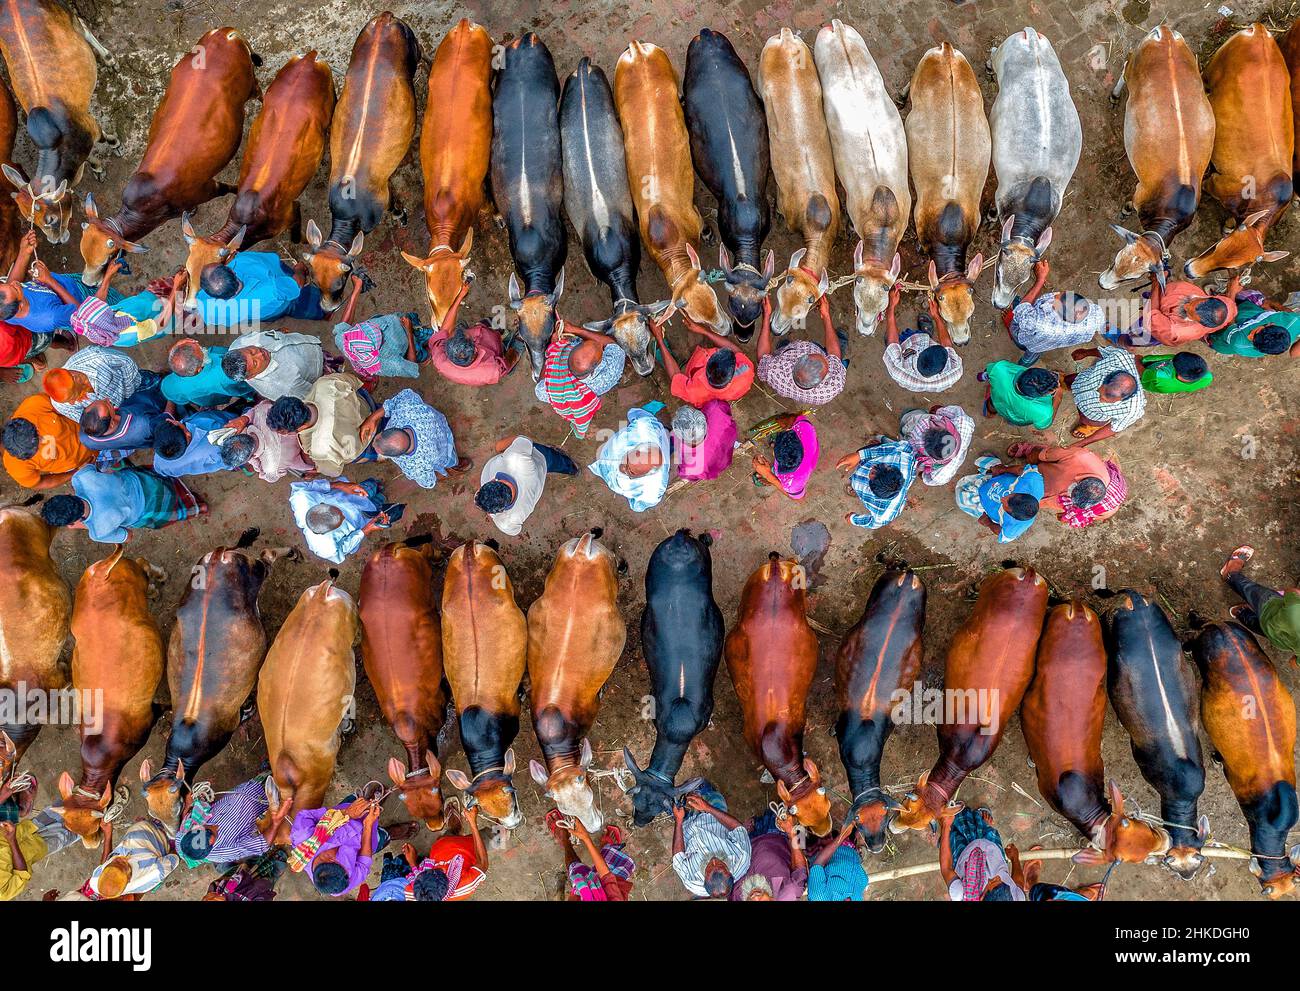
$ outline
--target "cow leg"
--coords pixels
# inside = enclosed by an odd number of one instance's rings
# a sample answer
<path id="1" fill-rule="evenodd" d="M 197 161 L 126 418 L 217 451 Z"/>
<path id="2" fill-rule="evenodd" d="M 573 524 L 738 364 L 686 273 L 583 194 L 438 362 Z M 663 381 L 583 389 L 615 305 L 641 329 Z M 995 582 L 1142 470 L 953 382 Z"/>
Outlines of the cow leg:
<path id="1" fill-rule="evenodd" d="M 408 214 L 403 203 L 394 190 L 390 178 L 389 187 L 389 212 L 394 219 L 399 225 L 404 226 L 408 223 Z"/>
<path id="2" fill-rule="evenodd" d="M 295 244 L 300 244 L 304 243 L 303 235 L 302 212 L 300 203 L 295 201 L 292 207 L 292 213 L 289 231 L 291 242 Z"/>
<path id="3" fill-rule="evenodd" d="M 215 184 L 216 191 L 214 196 L 233 195 L 238 192 L 237 186 L 225 182 L 217 181 Z"/>
<path id="4" fill-rule="evenodd" d="M 1126 86 L 1126 81 L 1122 72 L 1117 82 L 1110 95 L 1110 99 L 1113 103 L 1117 103 Z"/>
<path id="5" fill-rule="evenodd" d="M 83 21 L 78 17 L 77 21 L 79 30 L 87 42 L 107 68 L 116 68 L 118 64 L 116 57 L 91 33 Z"/>

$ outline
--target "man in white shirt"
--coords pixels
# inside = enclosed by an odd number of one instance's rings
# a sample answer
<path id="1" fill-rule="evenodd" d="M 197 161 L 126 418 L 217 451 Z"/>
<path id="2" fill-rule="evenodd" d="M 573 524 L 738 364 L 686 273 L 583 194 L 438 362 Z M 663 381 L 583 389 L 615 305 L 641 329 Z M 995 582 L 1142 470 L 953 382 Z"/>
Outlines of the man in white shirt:
<path id="1" fill-rule="evenodd" d="M 270 330 L 250 332 L 235 339 L 222 359 L 222 370 L 231 380 L 248 383 L 261 397 L 274 401 L 284 396 L 305 399 L 310 388 L 323 373 L 324 353 L 320 340 L 308 335 Z"/>
<path id="2" fill-rule="evenodd" d="M 548 472 L 577 475 L 577 465 L 561 451 L 532 441 L 524 436 L 512 436 L 499 441 L 496 447 L 498 453 L 485 463 L 480 478 L 480 486 L 475 496 L 475 505 L 489 514 L 497 528 L 507 535 L 518 535 L 540 500 Z"/>

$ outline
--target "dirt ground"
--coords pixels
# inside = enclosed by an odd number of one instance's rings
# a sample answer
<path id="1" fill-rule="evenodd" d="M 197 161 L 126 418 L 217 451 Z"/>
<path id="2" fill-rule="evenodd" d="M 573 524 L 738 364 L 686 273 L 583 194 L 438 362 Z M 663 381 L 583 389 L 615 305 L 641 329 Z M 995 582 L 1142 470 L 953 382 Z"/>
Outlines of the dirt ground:
<path id="1" fill-rule="evenodd" d="M 1294 362 L 1212 359 L 1215 386 L 1194 396 L 1152 397 L 1142 423 L 1099 449 L 1118 456 L 1130 483 L 1130 500 L 1113 520 L 1079 533 L 1044 518 L 1013 546 L 1000 546 L 954 506 L 952 487 L 914 486 L 908 508 L 895 524 L 878 533 L 851 528 L 842 515 L 856 506 L 833 469 L 834 460 L 873 433 L 896 434 L 899 413 L 920 402 L 894 385 L 880 364 L 881 340 L 854 334 L 850 291 L 831 298 L 836 324 L 849 329 L 849 385 L 818 417 L 823 463 L 801 504 L 754 485 L 741 459 L 719 480 L 676 492 L 655 510 L 639 516 L 590 475 L 552 479 L 525 535 L 512 539 L 495 532 L 472 505 L 472 485 L 448 480 L 426 493 L 385 467 L 389 498 L 410 504 L 396 536 L 432 533 L 448 548 L 464 538 L 496 536 L 523 608 L 535 599 L 560 542 L 596 525 L 630 565 L 621 594 L 630 636 L 591 733 L 598 767 L 620 766 L 623 746 L 646 758 L 654 728 L 640 716 L 648 682 L 637 636 L 645 566 L 654 545 L 681 526 L 715 534 L 715 595 L 730 623 L 744 579 L 774 549 L 788 554 L 794 528 L 818 520 L 830 531 L 810 600 L 811 618 L 823 629 L 821 662 L 809 704 L 806 746 L 823 770 L 841 816 L 848 796 L 833 737 L 832 658 L 840 634 L 856 621 L 885 555 L 907 559 L 929 585 L 925 679 L 938 684 L 947 642 L 968 613 L 975 584 L 1008 556 L 1042 571 L 1060 595 L 1078 595 L 1105 610 L 1093 587 L 1154 589 L 1183 630 L 1189 609 L 1220 618 L 1231 601 L 1216 572 L 1228 549 L 1247 539 L 1260 550 L 1252 571 L 1261 581 L 1288 582 L 1297 570 L 1295 551 L 1280 542 L 1300 521 L 1292 493 L 1300 419 L 1283 399 L 1300 385 Z M 924 50 L 950 40 L 980 69 L 992 46 L 1028 23 L 1052 40 L 1066 68 L 1085 131 L 1083 157 L 1054 230 L 1052 286 L 1093 293 L 1119 242 L 1109 230 L 1135 186 L 1122 148 L 1122 111 L 1107 99 L 1132 45 L 1162 20 L 1178 28 L 1204 58 L 1229 31 L 1259 16 L 1283 26 L 1294 13 L 1286 3 L 1235 3 L 1225 22 L 1212 3 L 1132 0 L 920 0 L 856 3 L 658 0 L 543 3 L 395 3 L 391 8 L 415 28 L 428 54 L 462 15 L 484 23 L 499 42 L 531 28 L 549 45 L 562 77 L 586 54 L 609 71 L 630 38 L 665 46 L 680 71 L 693 32 L 706 25 L 726 32 L 753 70 L 764 39 L 788 25 L 811 41 L 821 23 L 837 15 L 860 29 L 894 93 L 901 91 Z M 123 139 L 124 157 L 108 159 L 108 178 L 83 184 L 109 210 L 141 152 L 149 121 L 174 60 L 209 27 L 237 25 L 265 60 L 263 85 L 289 56 L 314 44 L 341 78 L 355 34 L 378 9 L 344 0 L 216 4 L 199 1 L 102 2 L 95 33 L 120 59 L 116 71 L 101 70 L 97 112 Z M 197 478 L 193 485 L 213 507 L 210 517 L 132 539 L 130 547 L 170 573 L 154 605 L 165 632 L 195 560 L 255 524 L 266 544 L 301 543 L 287 507 L 288 479 L 273 486 L 236 474 Z M 597 444 L 567 436 L 564 422 L 534 401 L 527 372 L 517 372 L 495 391 L 454 387 L 427 369 L 418 387 L 451 419 L 459 450 L 482 464 L 496 438 L 522 431 L 589 464 Z M 563 893 L 562 858 L 541 820 L 549 805 L 524 769 L 539 750 L 526 716 L 516 746 L 524 824 L 491 853 L 491 872 L 478 898 L 552 900 Z M 1069 846 L 1078 838 L 1038 795 L 1016 718 L 993 759 L 962 787 L 963 801 L 991 807 L 1005 836 L 1021 845 Z M 741 737 L 737 701 L 725 668 L 718 674 L 714 720 L 692 747 L 681 776 L 705 775 L 717 784 L 741 818 L 762 812 L 775 796 Z M 378 286 L 359 314 L 427 308 L 418 276 L 397 252 L 428 247 L 415 159 L 397 173 L 396 188 L 411 211 L 407 226 L 386 222 L 367 240 L 366 263 Z M 1241 862 L 1218 861 L 1189 883 L 1153 866 L 1123 866 L 1111 875 L 1110 898 L 1254 899 L 1259 887 Z M 399 752 L 358 663 L 358 728 L 343 742 L 331 800 L 385 776 L 386 758 Z M 504 302 L 511 265 L 505 233 L 486 215 L 477 227 L 473 263 L 478 279 L 463 312 L 474 319 Z M 943 398 L 977 414 L 983 392 L 974 374 L 1010 348 L 989 302 L 991 273 L 978 284 L 979 306 L 962 382 Z M 630 834 L 637 898 L 684 898 L 670 864 L 671 824 L 663 820 Z M 936 756 L 932 727 L 900 726 L 885 751 L 883 780 L 905 789 Z M 265 756 L 260 724 L 253 718 L 201 775 L 222 790 L 247 779 Z M 302 590 L 326 577 L 324 562 L 278 563 L 260 601 L 273 634 Z M 26 757 L 47 803 L 60 770 L 78 767 L 76 732 L 47 728 Z M 1157 799 L 1136 770 L 1124 732 L 1109 712 L 1103 747 L 1108 772 L 1142 808 L 1157 811 Z M 561 310 L 568 320 L 605 317 L 608 297 L 587 270 L 573 240 Z M 1218 840 L 1247 846 L 1246 823 L 1222 775 L 1211 766 L 1202 803 Z M 41 863 L 24 899 L 79 886 L 94 865 L 94 853 L 77 847 Z M 662 366 L 647 380 L 628 375 L 606 398 L 596 426 L 612 425 L 632 405 L 667 395 Z M 132 257 L 137 282 L 175 270 L 184 253 L 177 223 L 150 236 L 150 254 Z M 55 540 L 54 554 L 70 584 L 108 549 L 76 531 Z M 868 873 L 934 859 L 925 835 L 906 834 L 866 862 Z M 1219 205 L 1208 201 L 1174 251 L 1180 260 L 1208 245 L 1223 220 Z M 942 884 L 933 875 L 870 887 L 873 900 L 941 899 Z M 1028 433 L 980 417 L 971 454 L 1000 450 Z M 196 899 L 213 873 L 181 869 L 151 898 Z M 140 757 L 162 758 L 169 714 L 121 779 L 132 785 L 131 818 L 145 812 L 136 785 Z M 735 409 L 742 427 L 787 406 L 760 384 Z M 1271 295 L 1296 289 L 1300 257 L 1258 271 L 1256 283 Z M 1101 870 L 1055 861 L 1044 868 L 1044 880 L 1075 883 L 1099 879 Z M 631 809 L 610 776 L 597 783 L 602 808 L 618 823 Z M 304 196 L 305 214 L 326 225 L 325 167 Z M 75 239 L 61 250 L 39 248 L 55 271 L 80 271 Z M 443 733 L 443 765 L 466 767 L 453 721 Z M 1300 223 L 1293 210 L 1272 236 L 1272 247 L 1295 247 Z M 664 282 L 647 260 L 640 275 L 642 299 L 660 299 Z M 199 229 L 218 227 L 230 202 L 217 200 L 199 211 Z M 796 245 L 778 217 L 769 243 L 784 260 Z M 917 280 L 924 272 L 911 231 L 904 247 L 905 271 Z M 309 882 L 297 875 L 282 884 L 283 898 L 315 898 Z M 852 242 L 842 233 L 832 264 L 835 275 L 850 270 Z M 341 585 L 355 594 L 364 553 L 342 568 Z M 135 351 L 143 367 L 162 367 L 165 343 Z M 997 232 L 987 221 L 976 244 L 988 256 L 996 251 Z M 7 477 L 0 479 L 0 506 L 26 497 Z M 11 409 L 30 387 L 3 387 L 0 408 Z M 1065 439 L 1074 412 L 1067 401 L 1053 433 Z M 329 324 L 288 324 L 289 329 L 329 335 Z M 669 342 L 684 357 L 686 333 L 674 325 Z M 1288 686 L 1297 684 L 1296 668 L 1275 655 Z M 708 219 L 717 215 L 702 187 L 696 196 Z M 912 321 L 920 297 L 905 299 L 904 320 Z M 381 385 L 381 399 L 407 384 L 391 380 Z M 32 150 L 24 137 L 17 154 L 30 167 Z M 1070 360 L 1058 351 L 1047 364 L 1064 369 Z M 995 83 L 980 73 L 989 106 Z"/>

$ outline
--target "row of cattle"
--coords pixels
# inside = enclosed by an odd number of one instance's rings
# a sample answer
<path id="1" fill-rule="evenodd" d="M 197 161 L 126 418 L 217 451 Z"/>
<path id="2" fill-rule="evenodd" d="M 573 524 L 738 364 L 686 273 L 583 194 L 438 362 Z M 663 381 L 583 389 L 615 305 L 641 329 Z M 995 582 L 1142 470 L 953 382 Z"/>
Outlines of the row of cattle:
<path id="1" fill-rule="evenodd" d="M 254 692 L 272 772 L 266 833 L 283 842 L 295 811 L 320 806 L 333 776 L 342 723 L 355 693 L 354 641 L 360 627 L 362 662 L 384 718 L 406 752 L 387 768 L 407 811 L 435 830 L 443 825 L 442 777 L 507 828 L 522 821 L 512 776 L 523 693 L 545 762 L 531 761 L 530 773 L 558 808 L 596 832 L 604 821 L 588 778 L 593 755 L 589 738 L 601 692 L 623 652 L 627 631 L 617 603 L 619 562 L 594 531 L 563 544 L 539 598 L 524 613 L 494 545 L 469 541 L 450 553 L 439 599 L 431 568 L 432 545 L 386 544 L 369 558 L 362 575 L 358 605 L 330 579 L 305 591 L 269 647 L 256 600 L 276 552 L 218 548 L 198 563 L 166 646 L 147 605 L 150 566 L 117 552 L 87 568 L 72 598 L 49 556 L 50 531 L 36 514 L 10 509 L 0 515 L 0 625 L 4 684 L 52 690 L 65 683 L 59 660 L 68 632 L 74 637 L 71 684 L 103 693 L 101 729 L 82 728 L 81 779 L 60 778 L 65 822 L 90 846 L 98 842 L 117 775 L 147 741 L 156 717 L 153 696 L 166 670 L 173 713 L 163 764 L 142 763 L 141 776 L 150 811 L 165 822 L 179 818 L 184 784 L 226 746 Z M 1030 569 L 1008 568 L 983 581 L 974 609 L 946 653 L 944 687 L 948 698 L 993 698 L 993 706 L 961 705 L 937 718 L 939 757 L 901 804 L 882 788 L 880 766 L 900 701 L 921 679 L 927 589 L 915 573 L 900 567 L 879 577 L 858 623 L 842 638 L 835 660 L 836 732 L 859 836 L 873 853 L 883 848 L 888 830 L 924 829 L 954 797 L 962 781 L 990 758 L 1017 709 L 1041 793 L 1089 841 L 1080 862 L 1141 861 L 1156 857 L 1187 878 L 1200 868 L 1209 825 L 1196 809 L 1205 780 L 1198 732 L 1202 721 L 1249 823 L 1258 876 L 1270 896 L 1290 891 L 1295 873 L 1284 843 L 1296 821 L 1294 704 L 1253 635 L 1237 624 L 1206 625 L 1192 645 L 1201 692 L 1166 613 L 1138 593 L 1126 590 L 1105 624 L 1080 601 L 1049 607 L 1049 586 Z M 713 596 L 710 539 L 681 530 L 658 545 L 647 568 L 641 638 L 654 704 L 655 743 L 644 769 L 625 748 L 636 824 L 647 824 L 697 783 L 676 781 L 693 738 L 710 723 L 716 670 L 724 656 L 742 710 L 744 737 L 794 817 L 817 836 L 831 831 L 831 804 L 818 767 L 803 751 L 806 704 L 818 663 L 819 641 L 806 616 L 806 577 L 798 563 L 775 554 L 747 580 L 730 633 Z M 1108 691 L 1143 776 L 1161 797 L 1159 821 L 1127 813 L 1117 786 L 1106 784 L 1100 749 Z M 449 686 L 469 772 L 441 768 L 437 741 L 446 716 Z M 8 726 L 18 760 L 40 726 Z"/>
<path id="2" fill-rule="evenodd" d="M 561 88 L 550 52 L 532 32 L 499 47 L 481 26 L 463 20 L 445 36 L 430 62 L 420 152 L 430 251 L 404 257 L 423 273 L 435 323 L 446 317 L 469 263 L 475 223 L 490 194 L 508 229 L 514 267 L 508 292 L 536 372 L 554 327 L 567 251 L 566 213 L 579 235 L 589 268 L 611 293 L 612 316 L 594 325 L 624 345 L 641 375 L 651 372 L 649 321 L 674 308 L 721 334 L 753 324 L 771 287 L 776 287 L 775 332 L 787 333 L 828 289 L 830 253 L 841 224 L 839 185 L 857 238 L 853 285 L 860 332 L 871 334 L 901 273 L 900 243 L 913 216 L 921 249 L 930 256 L 929 284 L 956 343 L 967 342 L 982 255 L 969 256 L 991 162 L 1001 231 L 993 303 L 1007 307 L 1047 247 L 1084 139 L 1067 78 L 1050 43 L 1030 27 L 1009 37 L 991 53 L 999 93 L 988 116 L 975 73 L 962 53 L 945 43 L 925 53 L 909 85 L 910 106 L 905 124 L 860 33 L 837 20 L 821 29 L 812 49 L 787 28 L 767 41 L 760 56 L 757 86 L 726 36 L 703 29 L 689 45 L 682 84 L 666 51 L 634 41 L 617 62 L 612 88 L 600 69 L 584 58 Z M 150 127 L 148 146 L 111 217 L 86 196 L 81 248 L 86 282 L 96 284 L 115 252 L 143 250 L 142 239 L 168 220 L 182 215 L 191 306 L 202 267 L 287 230 L 302 234 L 298 199 L 330 148 L 329 235 L 308 223 L 306 260 L 328 308 L 337 307 L 369 233 L 391 207 L 390 179 L 409 151 L 417 123 L 414 77 L 422 55 L 413 30 L 386 11 L 361 30 L 337 102 L 330 67 L 314 52 L 291 58 L 268 88 L 247 140 L 236 188 L 215 179 L 240 148 L 247 100 L 259 94 L 251 48 L 234 28 L 210 30 L 177 64 Z M 1300 28 L 1277 40 L 1259 23 L 1228 38 L 1201 74 L 1195 55 L 1178 32 L 1159 26 L 1131 54 L 1121 83 L 1128 83 L 1124 144 L 1137 179 L 1138 232 L 1115 228 L 1126 241 L 1101 285 L 1162 273 L 1172 243 L 1196 213 L 1206 168 L 1214 165 L 1209 189 L 1233 218 L 1229 234 L 1186 266 L 1192 276 L 1283 256 L 1264 249 L 1264 236 L 1292 199 L 1295 152 L 1292 88 L 1300 85 Z M 96 73 L 92 48 L 59 0 L 13 0 L 0 11 L 0 44 L 40 155 L 35 185 L 8 167 L 19 206 L 53 241 L 67 240 L 73 186 L 99 129 L 87 111 Z M 699 260 L 703 220 L 693 200 L 696 171 L 716 201 L 727 306 L 722 308 Z M 775 180 L 777 207 L 802 244 L 780 274 L 763 248 L 771 226 L 768 179 Z M 667 300 L 642 304 L 635 287 L 643 241 L 670 289 Z M 222 192 L 236 195 L 222 227 L 200 237 L 185 214 Z"/>

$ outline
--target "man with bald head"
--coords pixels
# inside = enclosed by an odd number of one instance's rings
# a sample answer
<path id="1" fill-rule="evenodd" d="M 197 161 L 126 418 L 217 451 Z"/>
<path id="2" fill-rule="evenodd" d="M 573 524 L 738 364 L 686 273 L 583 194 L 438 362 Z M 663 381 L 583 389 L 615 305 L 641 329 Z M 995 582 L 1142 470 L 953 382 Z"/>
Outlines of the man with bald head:
<path id="1" fill-rule="evenodd" d="M 762 324 L 757 345 L 757 377 L 768 384 L 779 395 L 805 405 L 821 405 L 829 402 L 841 392 L 845 384 L 846 370 L 837 333 L 831 321 L 828 300 L 824 294 L 818 304 L 824 331 L 824 345 L 806 340 L 787 342 L 774 352 L 770 333 L 771 317 L 770 300 L 765 299 Z"/>
<path id="2" fill-rule="evenodd" d="M 226 374 L 222 364 L 228 349 L 222 346 L 205 347 L 195 338 L 183 338 L 172 346 L 168 355 L 169 374 L 164 376 L 161 384 L 162 394 L 176 406 L 190 405 L 200 408 L 225 406 L 233 400 L 254 396 L 254 390 L 251 386 Z"/>
<path id="3" fill-rule="evenodd" d="M 565 324 L 555 335 L 547 350 L 543 367 L 535 392 L 539 399 L 550 404 L 556 412 L 570 423 L 575 435 L 580 438 L 585 436 L 596 413 L 601 407 L 601 396 L 615 386 L 621 378 L 626 357 L 622 349 L 606 336 L 579 326 Z"/>
<path id="4" fill-rule="evenodd" d="M 295 521 L 312 553 L 334 564 L 340 564 L 361 545 L 366 535 L 377 529 L 388 527 L 400 519 L 405 507 L 401 504 L 384 503 L 381 481 L 370 478 L 359 484 L 343 478 L 330 479 L 320 478 L 309 481 L 293 482 L 290 487 L 290 505 Z"/>
<path id="5" fill-rule="evenodd" d="M 1135 359 L 1131 353 L 1123 348 L 1108 346 L 1101 348 L 1076 349 L 1071 356 L 1077 361 L 1089 357 L 1097 358 L 1092 366 L 1081 372 L 1065 376 L 1065 384 L 1071 388 L 1079 415 L 1078 420 L 1072 431 L 1076 446 L 1085 446 L 1114 435 L 1138 422 L 1145 413 L 1145 397 Z"/>

